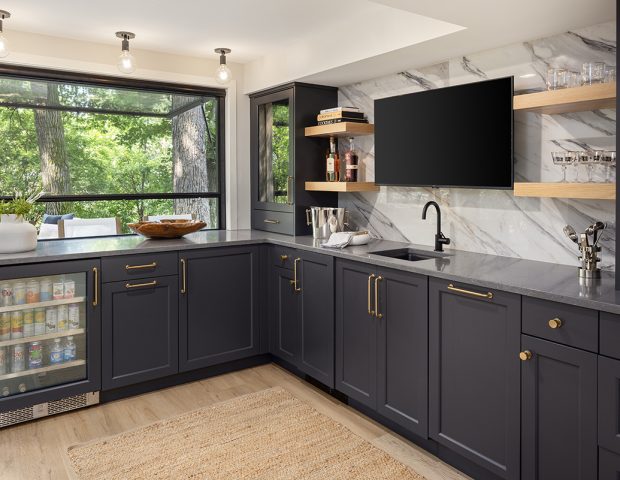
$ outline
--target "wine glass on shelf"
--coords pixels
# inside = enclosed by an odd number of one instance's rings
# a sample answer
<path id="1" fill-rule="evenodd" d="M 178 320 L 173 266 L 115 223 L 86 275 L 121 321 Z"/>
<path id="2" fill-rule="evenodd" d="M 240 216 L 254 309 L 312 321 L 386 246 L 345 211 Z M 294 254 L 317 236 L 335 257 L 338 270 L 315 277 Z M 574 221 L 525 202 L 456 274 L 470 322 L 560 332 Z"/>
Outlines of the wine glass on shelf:
<path id="1" fill-rule="evenodd" d="M 587 182 L 591 183 L 592 179 L 593 167 L 595 162 L 594 160 L 594 156 L 593 152 L 584 150 L 577 152 L 577 164 L 586 166 L 587 170 Z"/>
<path id="2" fill-rule="evenodd" d="M 603 151 L 602 154 L 601 161 L 605 168 L 606 172 L 605 177 L 605 181 L 608 183 L 612 182 L 612 170 L 616 165 L 616 151 Z"/>
<path id="3" fill-rule="evenodd" d="M 563 176 L 561 182 L 566 182 L 566 168 L 574 162 L 574 157 L 573 152 L 551 152 L 553 163 L 560 166 L 562 168 L 562 172 Z"/>

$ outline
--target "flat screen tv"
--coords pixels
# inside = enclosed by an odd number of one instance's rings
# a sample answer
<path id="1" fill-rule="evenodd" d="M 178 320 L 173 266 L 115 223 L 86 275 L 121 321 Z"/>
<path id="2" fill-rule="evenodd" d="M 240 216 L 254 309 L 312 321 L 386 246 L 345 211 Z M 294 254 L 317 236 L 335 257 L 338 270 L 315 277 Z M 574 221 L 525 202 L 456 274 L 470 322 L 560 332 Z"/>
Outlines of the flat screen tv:
<path id="1" fill-rule="evenodd" d="M 507 189 L 513 188 L 513 77 L 496 79 L 430 90 L 375 100 L 375 183 L 382 185 L 482 188 Z"/>

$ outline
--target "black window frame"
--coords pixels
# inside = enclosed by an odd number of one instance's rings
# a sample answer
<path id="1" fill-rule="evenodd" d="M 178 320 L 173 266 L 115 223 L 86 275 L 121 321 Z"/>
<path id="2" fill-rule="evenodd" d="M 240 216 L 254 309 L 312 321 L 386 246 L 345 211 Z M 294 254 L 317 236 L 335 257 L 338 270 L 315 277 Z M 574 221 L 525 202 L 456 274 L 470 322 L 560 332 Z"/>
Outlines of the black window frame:
<path id="1" fill-rule="evenodd" d="M 37 202 L 64 202 L 87 201 L 169 199 L 192 198 L 218 198 L 218 228 L 209 230 L 226 230 L 225 151 L 225 109 L 226 89 L 194 85 L 141 79 L 129 77 L 122 77 L 25 66 L 0 64 L 0 77 L 9 77 L 33 80 L 42 80 L 60 82 L 67 84 L 89 85 L 119 89 L 150 91 L 153 92 L 213 97 L 217 99 L 218 119 L 218 192 L 212 192 L 119 194 L 95 194 L 42 196 Z M 12 196 L 0 195 L 0 200 L 12 200 Z M 22 108 L 33 108 L 33 106 L 25 106 Z M 132 114 L 124 112 L 117 112 L 121 114 Z"/>

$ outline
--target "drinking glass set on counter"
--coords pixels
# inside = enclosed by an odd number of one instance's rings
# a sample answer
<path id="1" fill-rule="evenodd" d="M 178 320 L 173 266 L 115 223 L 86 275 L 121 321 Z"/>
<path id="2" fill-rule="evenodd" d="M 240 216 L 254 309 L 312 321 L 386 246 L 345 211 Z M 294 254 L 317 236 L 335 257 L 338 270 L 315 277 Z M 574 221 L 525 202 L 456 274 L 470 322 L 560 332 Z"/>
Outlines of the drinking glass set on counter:
<path id="1" fill-rule="evenodd" d="M 571 151 L 551 152 L 553 163 L 561 167 L 563 172 L 562 182 L 566 182 L 566 172 L 568 166 L 578 167 L 581 165 L 587 166 L 587 182 L 592 182 L 594 166 L 605 167 L 605 182 L 609 182 L 613 181 L 612 170 L 616 165 L 616 152 L 603 150 L 585 150 L 583 151 Z M 580 183 L 579 176 L 579 172 L 577 169 L 576 174 L 576 181 Z"/>
<path id="2" fill-rule="evenodd" d="M 549 68 L 547 71 L 547 86 L 548 90 L 555 90 L 604 83 L 612 83 L 616 82 L 616 67 L 608 65 L 602 62 L 583 63 L 581 72 L 573 71 L 563 68 Z"/>

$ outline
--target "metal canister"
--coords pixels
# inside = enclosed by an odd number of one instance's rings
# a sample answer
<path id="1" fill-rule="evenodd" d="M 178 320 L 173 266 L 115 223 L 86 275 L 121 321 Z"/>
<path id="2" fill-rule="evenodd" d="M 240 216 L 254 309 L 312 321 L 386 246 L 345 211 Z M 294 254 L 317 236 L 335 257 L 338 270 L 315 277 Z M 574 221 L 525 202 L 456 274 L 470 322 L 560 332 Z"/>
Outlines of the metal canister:
<path id="1" fill-rule="evenodd" d="M 80 329 L 80 308 L 78 304 L 69 304 L 68 309 L 69 328 L 73 330 L 74 329 Z"/>
<path id="2" fill-rule="evenodd" d="M 48 307 L 45 312 L 46 316 L 45 325 L 46 323 L 46 333 L 56 333 L 58 329 L 57 322 L 57 311 L 56 307 Z"/>
<path id="3" fill-rule="evenodd" d="M 5 312 L 0 314 L 0 341 L 10 340 L 11 336 L 11 312 Z"/>
<path id="4" fill-rule="evenodd" d="M 45 308 L 38 308 L 34 310 L 34 335 L 42 335 L 46 333 L 46 317 Z"/>
<path id="5" fill-rule="evenodd" d="M 38 303 L 40 300 L 40 286 L 38 281 L 33 279 L 34 280 L 29 280 L 26 284 L 26 303 Z"/>
<path id="6" fill-rule="evenodd" d="M 23 338 L 24 334 L 23 325 L 23 311 L 12 311 L 11 314 L 11 338 L 14 339 Z"/>
<path id="7" fill-rule="evenodd" d="M 57 325 L 58 331 L 66 331 L 69 326 L 69 322 L 68 305 L 59 305 L 57 308 Z"/>
<path id="8" fill-rule="evenodd" d="M 13 284 L 13 305 L 21 305 L 26 303 L 26 284 L 22 281 L 18 281 Z"/>
<path id="9" fill-rule="evenodd" d="M 52 284 L 51 279 L 47 277 L 43 277 L 40 281 L 40 302 L 48 301 L 52 300 Z"/>
<path id="10" fill-rule="evenodd" d="M 29 337 L 35 335 L 34 326 L 34 312 L 33 308 L 28 310 L 24 310 L 23 315 L 23 337 Z"/>
<path id="11" fill-rule="evenodd" d="M 25 370 L 25 346 L 22 344 L 18 344 L 13 346 L 12 355 L 12 359 L 11 372 L 16 373 Z"/>
<path id="12" fill-rule="evenodd" d="M 40 342 L 35 341 L 29 345 L 28 366 L 29 369 L 40 368 L 42 365 L 43 355 L 42 346 Z"/>
<path id="13" fill-rule="evenodd" d="M 5 282 L 0 285 L 0 306 L 4 307 L 5 306 L 9 306 L 13 305 L 13 288 L 11 283 Z"/>
<path id="14" fill-rule="evenodd" d="M 8 365 L 9 361 L 8 356 L 8 351 L 7 347 L 0 347 L 0 375 L 4 375 L 4 374 L 8 373 Z"/>

